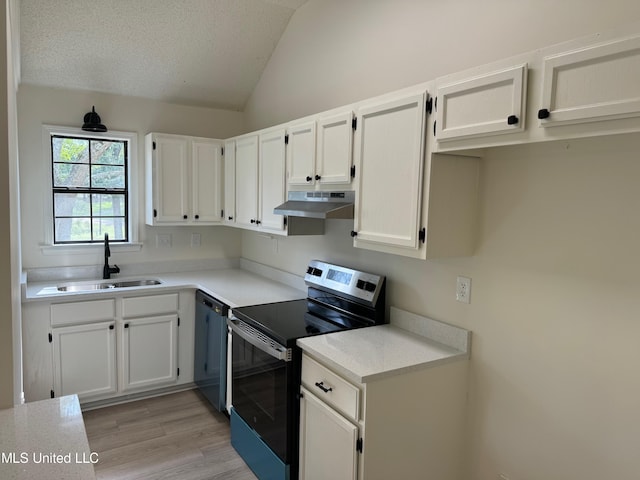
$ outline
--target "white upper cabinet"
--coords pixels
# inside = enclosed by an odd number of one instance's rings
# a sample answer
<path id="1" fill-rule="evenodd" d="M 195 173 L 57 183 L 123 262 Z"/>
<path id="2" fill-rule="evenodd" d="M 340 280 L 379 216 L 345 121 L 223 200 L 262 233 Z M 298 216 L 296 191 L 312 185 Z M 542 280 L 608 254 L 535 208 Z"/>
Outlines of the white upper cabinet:
<path id="1" fill-rule="evenodd" d="M 249 135 L 240 137 L 235 140 L 235 222 L 237 226 L 245 227 L 249 227 L 254 225 L 257 218 L 258 194 L 258 135 Z"/>
<path id="2" fill-rule="evenodd" d="M 235 194 L 236 171 L 235 148 L 235 140 L 227 140 L 224 144 L 224 223 L 231 225 L 235 222 Z"/>
<path id="3" fill-rule="evenodd" d="M 198 224 L 211 225 L 222 222 L 222 160 L 221 153 L 222 143 L 217 140 L 183 136 L 151 133 L 145 137 L 146 160 L 146 223 L 150 225 L 193 225 Z"/>
<path id="4" fill-rule="evenodd" d="M 285 177 L 286 161 L 285 128 L 277 128 L 235 138 L 235 180 L 234 184 L 235 194 L 235 215 L 230 215 L 234 219 L 228 221 L 238 227 L 280 234 L 285 234 L 285 226 L 284 217 L 273 213 L 274 208 L 283 203 L 285 198 Z M 228 156 L 231 151 L 228 147 L 225 152 Z"/>
<path id="5" fill-rule="evenodd" d="M 424 153 L 425 91 L 379 104 L 365 105 L 357 111 L 357 124 L 354 155 L 356 163 L 355 177 L 357 182 L 353 238 L 355 247 L 366 247 L 370 245 L 381 245 L 416 250 L 419 246 L 419 237 Z"/>
<path id="6" fill-rule="evenodd" d="M 437 95 L 433 106 L 436 111 L 435 138 L 438 142 L 442 142 L 472 137 L 521 132 L 525 127 L 525 116 L 527 73 L 527 64 L 521 64 L 516 66 L 486 73 L 481 73 L 476 76 L 451 83 L 439 84 L 443 80 L 438 80 Z"/>
<path id="7" fill-rule="evenodd" d="M 288 136 L 288 185 L 292 187 L 303 186 L 343 186 L 351 183 L 351 169 L 352 165 L 354 117 L 352 110 L 340 112 L 331 112 L 319 115 L 316 120 L 292 124 L 287 128 Z"/>
<path id="8" fill-rule="evenodd" d="M 188 141 L 185 137 L 148 134 L 146 138 L 147 178 L 147 225 L 183 223 L 188 219 Z"/>
<path id="9" fill-rule="evenodd" d="M 287 137 L 289 164 L 289 170 L 288 181 L 289 185 L 313 185 L 316 178 L 316 123 L 314 121 L 291 125 L 287 129 Z"/>
<path id="10" fill-rule="evenodd" d="M 543 77 L 541 105 L 537 115 L 542 127 L 640 116 L 640 36 L 604 43 L 545 57 L 543 61 Z"/>
<path id="11" fill-rule="evenodd" d="M 278 129 L 259 134 L 259 216 L 254 220 L 257 227 L 262 230 L 268 230 L 274 233 L 284 233 L 285 229 L 284 219 L 282 215 L 274 214 L 274 208 L 282 204 L 285 200 L 285 129 Z"/>
<path id="12" fill-rule="evenodd" d="M 354 113 L 350 110 L 345 112 L 327 116 L 319 116 L 317 123 L 317 164 L 315 180 L 322 184 L 341 185 L 350 184 L 352 179 L 351 174 L 353 147 Z"/>
<path id="13" fill-rule="evenodd" d="M 221 222 L 223 210 L 222 205 L 222 169 L 221 142 L 207 139 L 193 139 L 191 143 L 192 167 L 191 176 L 192 180 L 191 201 L 192 222 L 199 223 L 213 224 Z"/>

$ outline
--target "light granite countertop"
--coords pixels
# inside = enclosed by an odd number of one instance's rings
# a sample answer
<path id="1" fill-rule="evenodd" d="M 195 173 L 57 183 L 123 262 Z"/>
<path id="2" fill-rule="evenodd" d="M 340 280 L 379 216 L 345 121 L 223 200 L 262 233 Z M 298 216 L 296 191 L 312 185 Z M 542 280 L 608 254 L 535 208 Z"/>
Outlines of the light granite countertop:
<path id="1" fill-rule="evenodd" d="M 100 460 L 96 453 L 92 453 L 89 446 L 77 395 L 70 395 L 57 398 L 28 403 L 11 408 L 0 410 L 0 477 L 4 480 L 43 480 L 60 479 L 71 480 L 75 479 L 88 480 L 95 479 L 93 463 Z"/>
<path id="2" fill-rule="evenodd" d="M 307 298 L 307 294 L 302 277 L 296 276 L 250 262 L 244 262 L 238 267 L 163 273 L 155 273 L 132 276 L 117 276 L 110 280 L 115 282 L 132 279 L 156 279 L 162 281 L 160 285 L 86 291 L 87 292 L 59 292 L 56 287 L 61 284 L 74 282 L 51 280 L 25 283 L 23 290 L 23 302 L 38 301 L 70 301 L 99 298 L 106 296 L 159 293 L 163 291 L 194 288 L 201 290 L 233 308 L 243 306 Z M 106 280 L 94 280 L 101 283 Z"/>
<path id="3" fill-rule="evenodd" d="M 297 344 L 305 352 L 352 382 L 363 384 L 391 376 L 426 368 L 431 368 L 444 363 L 469 359 L 470 332 L 463 329 L 391 307 L 391 324 L 345 331 L 298 339 Z"/>

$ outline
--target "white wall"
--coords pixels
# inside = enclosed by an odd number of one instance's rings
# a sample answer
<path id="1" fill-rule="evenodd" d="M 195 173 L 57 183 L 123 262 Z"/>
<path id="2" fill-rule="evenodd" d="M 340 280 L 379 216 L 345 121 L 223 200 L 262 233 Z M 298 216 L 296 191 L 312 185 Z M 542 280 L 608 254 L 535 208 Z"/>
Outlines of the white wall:
<path id="1" fill-rule="evenodd" d="M 219 138 L 225 138 L 241 133 L 243 126 L 243 116 L 238 112 L 183 106 L 130 97 L 21 85 L 18 95 L 21 182 L 22 256 L 24 268 L 100 264 L 104 262 L 102 250 L 96 249 L 93 253 L 77 255 L 44 255 L 41 248 L 47 225 L 42 208 L 47 196 L 51 195 L 46 165 L 50 161 L 43 152 L 42 124 L 79 127 L 85 114 L 94 104 L 103 122 L 111 130 L 138 133 L 138 159 L 139 195 L 133 199 L 139 206 L 140 241 L 144 244 L 140 252 L 118 252 L 117 247 L 113 247 L 111 262 L 123 267 L 128 264 L 172 260 L 237 257 L 240 253 L 240 234 L 235 230 L 224 227 L 149 227 L 144 225 L 144 134 L 151 132 L 157 132 Z M 172 234 L 172 248 L 156 248 L 155 236 L 159 233 Z M 201 248 L 190 248 L 191 232 L 201 233 Z"/>
<path id="2" fill-rule="evenodd" d="M 355 249 L 351 245 L 349 221 L 329 221 L 326 236 L 271 239 L 248 232 L 243 233 L 243 256 L 294 273 L 303 272 L 309 258 L 320 258 L 388 275 L 388 304 L 468 328 L 473 331 L 469 392 L 467 461 L 468 480 L 494 480 L 503 472 L 510 480 L 569 479 L 574 480 L 637 479 L 640 465 L 637 453 L 637 435 L 640 430 L 640 377 L 635 370 L 640 363 L 639 295 L 640 196 L 638 192 L 640 134 L 490 149 L 481 162 L 478 245 L 474 257 L 427 261 L 419 261 Z M 248 126 L 259 128 L 314 113 L 529 50 L 640 20 L 640 3 L 634 1 L 456 1 L 311 0 L 294 15 L 246 109 Z M 471 305 L 455 302 L 456 275 L 472 277 Z"/>
<path id="3" fill-rule="evenodd" d="M 11 201 L 10 197 L 11 187 L 11 126 L 11 96 L 15 97 L 15 93 L 13 81 L 13 71 L 10 64 L 10 54 L 11 46 L 8 21 L 8 4 L 5 0 L 0 6 L 0 193 L 0 304 L 2 308 L 0 316 L 0 408 L 5 408 L 14 404 L 13 335 L 12 319 L 13 315 L 12 300 L 11 221 Z"/>
<path id="4" fill-rule="evenodd" d="M 615 0 L 608 2 L 597 0 L 454 0 L 309 0 L 292 17 L 245 109 L 249 128 L 255 130 L 434 79 L 438 77 L 592 33 L 624 23 L 638 21 L 640 17 L 640 2 L 633 0 Z"/>

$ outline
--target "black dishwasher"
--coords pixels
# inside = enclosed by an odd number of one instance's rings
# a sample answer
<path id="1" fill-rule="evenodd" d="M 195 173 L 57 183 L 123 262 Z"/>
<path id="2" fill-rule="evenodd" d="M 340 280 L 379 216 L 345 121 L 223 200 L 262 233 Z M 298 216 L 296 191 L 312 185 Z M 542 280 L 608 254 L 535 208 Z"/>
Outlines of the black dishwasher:
<path id="1" fill-rule="evenodd" d="M 227 342 L 227 316 L 229 307 L 218 300 L 198 290 L 196 294 L 194 377 L 195 382 L 201 392 L 218 411 L 226 412 L 226 376 Z"/>

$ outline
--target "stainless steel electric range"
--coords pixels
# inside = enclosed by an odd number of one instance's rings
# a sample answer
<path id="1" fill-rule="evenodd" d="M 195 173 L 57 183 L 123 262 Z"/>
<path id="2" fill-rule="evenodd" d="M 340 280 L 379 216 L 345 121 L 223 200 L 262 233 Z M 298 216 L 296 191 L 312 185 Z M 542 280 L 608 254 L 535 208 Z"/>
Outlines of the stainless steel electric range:
<path id="1" fill-rule="evenodd" d="M 366 327 L 385 323 L 385 277 L 319 261 L 314 259 L 308 266 L 305 277 L 308 290 L 306 299 L 234 308 L 227 321 L 232 337 L 231 372 L 231 443 L 260 479 L 294 480 L 298 478 L 299 394 L 300 385 L 301 351 L 295 344 L 298 338 L 344 330 Z"/>

